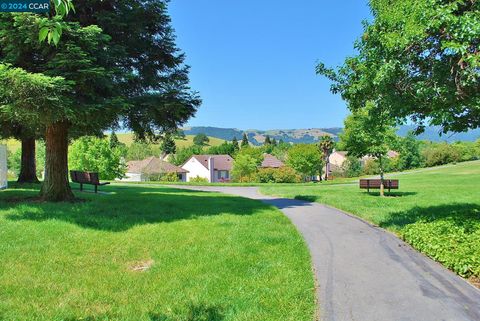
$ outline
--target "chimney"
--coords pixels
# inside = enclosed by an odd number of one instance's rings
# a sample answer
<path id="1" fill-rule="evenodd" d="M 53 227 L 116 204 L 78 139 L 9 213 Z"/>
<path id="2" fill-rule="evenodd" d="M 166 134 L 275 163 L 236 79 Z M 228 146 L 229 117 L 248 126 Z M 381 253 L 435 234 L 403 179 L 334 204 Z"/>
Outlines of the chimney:
<path id="1" fill-rule="evenodd" d="M 210 174 L 210 182 L 214 182 L 215 181 L 214 172 L 214 159 L 213 157 L 209 157 L 208 160 L 208 167 Z"/>

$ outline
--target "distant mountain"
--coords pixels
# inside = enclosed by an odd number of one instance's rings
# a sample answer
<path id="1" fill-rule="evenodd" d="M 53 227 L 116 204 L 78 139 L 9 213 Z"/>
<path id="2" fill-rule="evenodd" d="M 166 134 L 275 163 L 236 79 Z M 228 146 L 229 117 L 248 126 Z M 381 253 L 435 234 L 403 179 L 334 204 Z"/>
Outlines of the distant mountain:
<path id="1" fill-rule="evenodd" d="M 344 130 L 340 127 L 326 128 L 294 129 L 257 130 L 253 129 L 243 130 L 233 128 L 203 127 L 185 127 L 184 131 L 186 135 L 195 135 L 201 133 L 224 140 L 230 141 L 235 137 L 240 141 L 244 133 L 246 133 L 251 143 L 255 145 L 262 145 L 267 135 L 277 140 L 281 140 L 292 143 L 313 143 L 318 142 L 320 136 L 329 135 L 338 141 L 338 135 Z M 474 141 L 480 138 L 480 129 L 473 130 L 463 133 L 452 133 L 440 135 L 440 127 L 427 127 L 424 133 L 418 136 L 420 140 L 443 141 L 453 142 L 454 141 Z M 400 126 L 397 132 L 400 136 L 405 136 L 408 132 L 413 130 L 415 126 Z"/>
<path id="2" fill-rule="evenodd" d="M 235 137 L 239 140 L 241 140 L 244 133 L 246 133 L 251 143 L 255 145 L 262 145 L 267 135 L 271 138 L 275 138 L 277 141 L 282 140 L 285 142 L 298 143 L 314 143 L 318 141 L 321 136 L 330 135 L 336 140 L 338 139 L 338 135 L 342 130 L 342 128 L 334 128 L 322 129 L 318 128 L 306 129 L 290 129 L 268 130 L 256 130 L 254 129 L 242 130 L 231 128 L 205 127 L 187 127 L 183 128 L 186 135 L 195 135 L 200 133 L 204 133 L 208 136 L 214 137 L 230 141 Z"/>
<path id="3" fill-rule="evenodd" d="M 452 142 L 459 141 L 475 141 L 480 138 L 480 128 L 478 129 L 467 131 L 468 132 L 456 133 L 450 132 L 446 134 L 441 134 L 441 127 L 435 126 L 430 126 L 425 129 L 424 133 L 417 136 L 418 140 L 426 140 L 439 142 L 440 141 Z M 409 131 L 412 131 L 416 128 L 413 126 L 404 125 L 399 127 L 397 134 L 401 136 L 406 136 Z"/>

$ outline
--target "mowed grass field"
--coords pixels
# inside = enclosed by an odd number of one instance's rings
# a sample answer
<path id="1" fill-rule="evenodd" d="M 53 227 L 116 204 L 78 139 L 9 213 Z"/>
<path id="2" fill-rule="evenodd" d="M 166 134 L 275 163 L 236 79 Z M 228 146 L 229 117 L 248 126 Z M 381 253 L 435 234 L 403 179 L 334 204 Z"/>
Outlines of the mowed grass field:
<path id="1" fill-rule="evenodd" d="M 260 202 L 214 193 L 193 192 L 162 187 L 147 187 L 116 185 L 101 189 L 111 195 L 76 193 L 83 201 L 72 203 L 49 204 L 36 201 L 37 188 L 14 188 L 0 192 L 0 320 L 149 320 L 164 321 L 277 320 L 313 321 L 315 307 L 314 284 L 309 253 L 303 240 L 290 221 L 277 210 Z"/>
<path id="2" fill-rule="evenodd" d="M 417 172 L 400 173 L 391 177 L 400 179 L 400 189 L 383 198 L 376 192 L 367 193 L 366 190 L 359 190 L 358 183 L 352 184 L 301 186 L 262 186 L 261 191 L 266 194 L 313 201 L 336 207 L 396 233 L 416 248 L 464 277 L 470 277 L 476 280 L 480 275 L 480 160 L 447 167 L 423 169 Z"/>

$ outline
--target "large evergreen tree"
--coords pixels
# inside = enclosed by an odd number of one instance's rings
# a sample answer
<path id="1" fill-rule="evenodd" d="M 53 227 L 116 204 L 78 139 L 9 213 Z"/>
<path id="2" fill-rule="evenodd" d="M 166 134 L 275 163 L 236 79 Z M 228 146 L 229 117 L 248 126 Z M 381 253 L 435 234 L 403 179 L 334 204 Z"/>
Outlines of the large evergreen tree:
<path id="1" fill-rule="evenodd" d="M 244 133 L 242 138 L 241 145 L 242 148 L 247 147 L 249 147 L 249 141 L 246 133 Z"/>
<path id="2" fill-rule="evenodd" d="M 68 15 L 68 22 L 62 26 L 62 39 L 55 48 L 38 42 L 39 16 L 28 14 L 4 14 L 0 16 L 0 36 L 2 43 L 0 50 L 0 61 L 22 69 L 33 76 L 41 72 L 48 77 L 61 76 L 70 90 L 63 91 L 62 104 L 56 108 L 45 106 L 38 110 L 27 106 L 15 112 L 39 116 L 33 122 L 44 127 L 46 143 L 46 175 L 41 194 L 45 200 L 59 201 L 72 199 L 73 195 L 68 184 L 67 167 L 68 137 L 74 135 L 96 133 L 119 122 L 133 130 L 140 139 L 157 139 L 162 132 L 175 129 L 193 115 L 200 103 L 198 96 L 188 88 L 188 67 L 183 64 L 184 56 L 175 45 L 175 39 L 168 14 L 166 1 L 75 1 L 76 13 Z"/>

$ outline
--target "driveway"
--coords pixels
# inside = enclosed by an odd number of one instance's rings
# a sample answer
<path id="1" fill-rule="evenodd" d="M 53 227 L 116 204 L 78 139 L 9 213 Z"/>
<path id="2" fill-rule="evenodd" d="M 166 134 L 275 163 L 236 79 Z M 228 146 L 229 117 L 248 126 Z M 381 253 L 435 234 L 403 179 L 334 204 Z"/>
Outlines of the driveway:
<path id="1" fill-rule="evenodd" d="M 407 321 L 461 321 L 465 320 L 476 321 L 480 320 L 480 291 L 450 271 L 415 250 L 392 234 L 338 210 L 320 204 L 296 200 L 277 198 L 261 195 L 256 187 L 220 187 L 174 186 L 183 189 L 187 189 L 225 193 L 259 200 L 277 207 L 288 217 L 302 234 L 310 250 L 316 278 L 319 285 L 317 292 L 320 320 L 353 321 Z"/>

